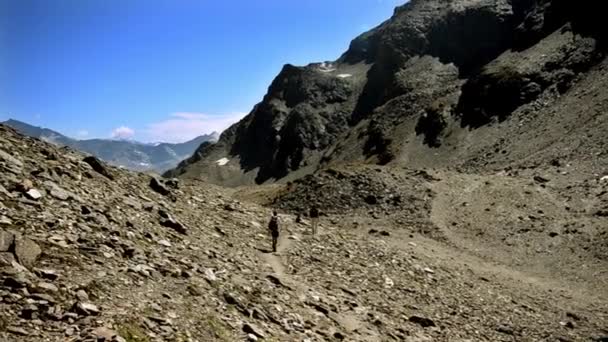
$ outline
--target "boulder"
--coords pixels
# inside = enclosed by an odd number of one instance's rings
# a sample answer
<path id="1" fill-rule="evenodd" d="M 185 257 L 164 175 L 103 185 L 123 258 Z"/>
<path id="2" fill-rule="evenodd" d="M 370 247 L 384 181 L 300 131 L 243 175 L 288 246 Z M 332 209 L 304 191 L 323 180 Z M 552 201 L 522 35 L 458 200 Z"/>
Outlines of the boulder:
<path id="1" fill-rule="evenodd" d="M 18 159 L 14 157 L 2 150 L 0 150 L 0 160 L 1 160 L 18 168 L 22 168 L 23 166 L 23 162 Z"/>
<path id="2" fill-rule="evenodd" d="M 176 178 L 173 178 L 165 180 L 166 187 L 167 186 L 174 189 L 178 189 L 179 187 L 179 180 Z"/>
<path id="3" fill-rule="evenodd" d="M 83 159 L 83 161 L 89 165 L 90 165 L 93 170 L 111 180 L 114 180 L 114 176 L 111 173 L 104 165 L 99 159 L 93 156 L 88 156 Z"/>
<path id="4" fill-rule="evenodd" d="M 5 216 L 1 216 L 0 214 L 0 225 L 8 225 L 6 226 L 12 225 L 12 220 Z M 1 209 L 1 205 L 0 207 Z"/>
<path id="5" fill-rule="evenodd" d="M 164 181 L 156 177 L 152 177 L 150 181 L 150 188 L 154 191 L 164 196 L 166 196 L 170 194 L 170 190 L 166 186 Z"/>
<path id="6" fill-rule="evenodd" d="M 6 231 L 0 230 L 0 252 L 8 252 L 13 245 L 14 241 L 14 234 L 11 233 Z"/>
<path id="7" fill-rule="evenodd" d="M 41 282 L 37 284 L 35 289 L 37 292 L 44 293 L 55 293 L 59 291 L 58 287 L 53 284 L 45 282 Z"/>
<path id="8" fill-rule="evenodd" d="M 30 239 L 26 238 L 17 238 L 15 241 L 15 255 L 20 264 L 30 269 L 34 266 L 42 251 L 38 244 Z"/>
<path id="9" fill-rule="evenodd" d="M 184 235 L 188 233 L 188 228 L 186 227 L 181 223 L 170 217 L 166 218 L 161 218 L 159 222 L 162 226 L 167 227 L 173 229 L 179 233 L 184 234 Z"/>
<path id="10" fill-rule="evenodd" d="M 245 323 L 243 326 L 243 332 L 248 333 L 246 334 L 251 334 L 259 338 L 264 339 L 264 335 L 261 329 L 254 325 L 249 323 Z"/>
<path id="11" fill-rule="evenodd" d="M 423 317 L 419 316 L 411 316 L 408 320 L 411 322 L 416 324 L 419 325 L 424 328 L 431 327 L 435 327 L 436 325 L 434 321 L 428 318 Z"/>
<path id="12" fill-rule="evenodd" d="M 53 197 L 59 200 L 66 201 L 64 200 L 74 199 L 76 195 L 74 195 L 69 192 L 65 190 L 55 183 L 50 181 L 48 181 L 44 183 L 44 184 L 49 191 L 49 194 Z"/>
<path id="13" fill-rule="evenodd" d="M 40 191 L 36 189 L 31 189 L 26 192 L 25 193 L 26 197 L 30 199 L 35 201 L 40 199 L 41 197 L 42 199 L 42 195 Z"/>
<path id="14" fill-rule="evenodd" d="M 93 316 L 98 315 L 100 311 L 98 307 L 95 305 L 91 303 L 83 302 L 78 302 L 73 306 L 72 311 L 78 314 L 85 316 Z"/>

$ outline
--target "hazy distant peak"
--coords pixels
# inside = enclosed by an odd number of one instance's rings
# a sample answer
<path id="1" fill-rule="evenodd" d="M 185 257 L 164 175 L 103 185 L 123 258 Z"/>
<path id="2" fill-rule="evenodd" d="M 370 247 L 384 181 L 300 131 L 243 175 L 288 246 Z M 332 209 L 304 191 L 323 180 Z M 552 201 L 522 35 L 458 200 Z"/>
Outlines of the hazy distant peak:
<path id="1" fill-rule="evenodd" d="M 220 133 L 214 132 L 208 135 L 202 135 L 182 143 L 168 143 L 164 142 L 146 143 L 139 142 L 132 139 L 89 139 L 83 140 L 73 139 L 52 130 L 35 126 L 14 119 L 10 119 L 2 123 L 26 135 L 58 145 L 71 147 L 77 150 L 91 154 L 111 164 L 139 171 L 154 171 L 161 172 L 174 167 L 181 161 L 191 156 L 201 143 L 208 141 L 217 141 Z"/>

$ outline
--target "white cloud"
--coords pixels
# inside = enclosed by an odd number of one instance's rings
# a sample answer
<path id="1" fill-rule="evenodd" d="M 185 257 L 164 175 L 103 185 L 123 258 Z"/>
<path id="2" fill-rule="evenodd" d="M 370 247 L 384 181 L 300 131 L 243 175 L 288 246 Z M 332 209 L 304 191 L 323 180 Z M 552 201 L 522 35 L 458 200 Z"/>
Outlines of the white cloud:
<path id="1" fill-rule="evenodd" d="M 89 131 L 85 130 L 80 130 L 76 132 L 76 136 L 79 138 L 84 138 L 88 136 L 89 135 Z"/>
<path id="2" fill-rule="evenodd" d="M 145 140 L 154 142 L 158 141 L 167 142 L 182 142 L 190 140 L 202 134 L 209 134 L 213 132 L 221 132 L 244 117 L 247 113 L 238 112 L 220 115 L 214 115 L 192 112 L 179 112 L 171 114 L 169 118 L 163 121 L 149 124 L 145 130 Z"/>
<path id="3" fill-rule="evenodd" d="M 120 126 L 120 127 L 114 129 L 111 133 L 111 138 L 114 139 L 129 139 L 133 137 L 135 133 L 136 132 L 132 129 L 128 127 L 124 126 Z"/>

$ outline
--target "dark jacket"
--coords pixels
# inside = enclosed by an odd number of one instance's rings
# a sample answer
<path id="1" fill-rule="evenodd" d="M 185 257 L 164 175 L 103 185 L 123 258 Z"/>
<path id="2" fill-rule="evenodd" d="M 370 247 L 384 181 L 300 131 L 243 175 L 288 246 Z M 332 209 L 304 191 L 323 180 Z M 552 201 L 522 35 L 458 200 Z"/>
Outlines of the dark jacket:
<path id="1" fill-rule="evenodd" d="M 310 209 L 310 213 L 309 214 L 311 218 L 318 218 L 320 215 L 319 210 L 315 207 L 314 207 Z"/>
<path id="2" fill-rule="evenodd" d="M 268 229 L 271 231 L 272 235 L 278 235 L 279 233 L 279 226 L 278 217 L 273 215 L 268 225 Z"/>

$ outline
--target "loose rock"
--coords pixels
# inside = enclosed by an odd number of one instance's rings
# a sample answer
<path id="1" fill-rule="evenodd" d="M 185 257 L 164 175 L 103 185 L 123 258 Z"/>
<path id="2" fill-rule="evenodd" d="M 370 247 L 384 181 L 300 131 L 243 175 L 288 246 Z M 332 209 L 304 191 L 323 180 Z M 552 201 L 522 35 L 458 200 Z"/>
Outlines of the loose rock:
<path id="1" fill-rule="evenodd" d="M 104 176 L 110 180 L 114 180 L 114 176 L 112 174 L 104 165 L 99 159 L 93 156 L 88 156 L 83 159 L 84 162 L 91 166 L 92 169 L 98 173 Z"/>
<path id="2" fill-rule="evenodd" d="M 15 239 L 14 234 L 11 233 L 3 230 L 0 230 L 0 252 L 7 252 L 13 246 L 14 240 Z"/>
<path id="3" fill-rule="evenodd" d="M 27 238 L 16 238 L 15 243 L 15 255 L 20 264 L 28 268 L 32 268 L 35 264 L 42 251 L 38 244 L 31 240 Z"/>
<path id="4" fill-rule="evenodd" d="M 150 181 L 150 185 L 151 189 L 160 194 L 165 196 L 170 194 L 170 190 L 166 187 L 163 181 L 156 177 L 152 177 Z"/>

